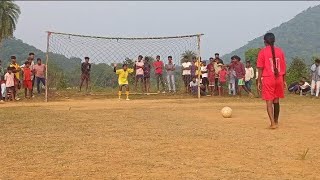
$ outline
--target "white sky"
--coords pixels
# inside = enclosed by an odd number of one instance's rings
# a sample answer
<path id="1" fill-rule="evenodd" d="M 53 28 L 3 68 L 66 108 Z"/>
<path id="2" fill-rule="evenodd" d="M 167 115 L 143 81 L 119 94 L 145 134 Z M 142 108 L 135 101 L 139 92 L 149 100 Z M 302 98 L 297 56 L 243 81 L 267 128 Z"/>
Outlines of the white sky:
<path id="1" fill-rule="evenodd" d="M 194 1 L 158 2 L 160 1 L 148 2 L 84 1 L 16 1 L 22 11 L 15 34 L 16 37 L 42 50 L 46 48 L 46 36 L 45 31 L 49 30 L 53 31 L 80 34 L 107 36 L 165 36 L 204 33 L 202 44 L 202 55 L 207 59 L 216 52 L 223 54 L 227 53 L 245 44 L 249 41 L 263 34 L 267 31 L 276 26 L 291 19 L 297 14 L 311 6 L 320 4 L 320 2 L 305 1 L 279 2 L 275 1 L 263 2 L 254 1 L 250 2 L 234 2 L 230 1 L 224 2 Z"/>

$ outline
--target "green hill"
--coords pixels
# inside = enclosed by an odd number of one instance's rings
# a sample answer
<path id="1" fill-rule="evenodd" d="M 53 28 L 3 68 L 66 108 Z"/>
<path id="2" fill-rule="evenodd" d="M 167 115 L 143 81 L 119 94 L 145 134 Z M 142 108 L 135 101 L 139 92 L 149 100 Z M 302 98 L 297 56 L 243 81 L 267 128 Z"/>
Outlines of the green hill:
<path id="1" fill-rule="evenodd" d="M 276 45 L 282 47 L 286 54 L 288 63 L 292 62 L 292 57 L 298 56 L 304 58 L 308 62 L 310 62 L 312 56 L 320 54 L 319 49 L 320 51 L 320 5 L 313 7 L 306 10 L 297 15 L 292 19 L 282 24 L 278 27 L 273 28 L 269 32 L 276 34 Z M 244 54 L 247 49 L 252 48 L 264 47 L 263 40 L 263 35 L 250 41 L 245 45 L 235 50 L 230 53 L 223 56 L 223 60 L 229 61 L 231 56 L 236 54 L 237 55 L 244 59 Z"/>
<path id="2" fill-rule="evenodd" d="M 25 62 L 30 52 L 34 52 L 36 56 L 36 58 L 41 58 L 45 63 L 46 55 L 43 51 L 42 51 L 34 47 L 23 42 L 22 40 L 13 38 L 11 39 L 7 39 L 3 41 L 3 45 L 0 50 L 0 59 L 4 62 L 3 64 L 4 66 L 8 64 L 10 60 L 10 56 L 13 55 L 17 56 L 18 63 L 23 64 L 21 63 Z M 64 70 L 73 69 L 75 66 L 80 64 L 81 60 L 81 59 L 77 58 L 73 58 L 69 59 L 62 55 L 50 53 L 49 57 L 52 62 L 60 68 Z"/>

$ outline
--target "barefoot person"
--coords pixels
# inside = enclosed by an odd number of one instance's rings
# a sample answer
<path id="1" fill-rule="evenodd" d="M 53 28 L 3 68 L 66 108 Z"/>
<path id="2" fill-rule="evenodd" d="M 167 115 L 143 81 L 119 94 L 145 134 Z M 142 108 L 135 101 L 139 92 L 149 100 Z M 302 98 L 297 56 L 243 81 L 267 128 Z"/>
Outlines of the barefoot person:
<path id="1" fill-rule="evenodd" d="M 30 61 L 26 61 L 24 65 L 24 68 L 22 70 L 23 82 L 23 86 L 25 90 L 25 98 L 29 98 L 33 96 L 32 93 L 33 93 L 32 90 L 32 83 L 33 73 L 30 67 L 31 66 L 31 62 Z M 28 95 L 29 93 L 29 97 Z"/>
<path id="2" fill-rule="evenodd" d="M 16 56 L 11 56 L 11 64 L 8 66 L 12 68 L 12 72 L 14 73 L 15 77 L 15 86 L 14 84 L 15 89 L 14 93 L 15 100 L 19 100 L 21 99 L 17 96 L 18 92 L 18 89 L 19 91 L 21 87 L 20 76 L 21 68 L 19 64 L 17 62 Z"/>
<path id="3" fill-rule="evenodd" d="M 90 78 L 91 64 L 89 62 L 89 57 L 85 57 L 85 63 L 84 61 L 81 65 L 81 70 L 82 74 L 81 75 L 81 79 L 79 91 L 80 93 L 84 80 L 86 83 L 86 91 L 88 94 L 88 87 L 90 82 Z"/>
<path id="4" fill-rule="evenodd" d="M 143 68 L 144 72 L 144 86 L 146 94 L 149 95 L 150 91 L 150 84 L 151 68 L 151 64 L 149 63 L 149 59 L 150 58 L 146 57 L 144 59 L 144 70 Z"/>
<path id="5" fill-rule="evenodd" d="M 144 88 L 144 83 L 143 85 L 144 77 L 144 66 L 143 57 L 144 56 L 140 55 L 139 54 L 138 59 L 135 63 L 134 68 L 136 73 L 135 78 L 135 90 L 137 93 L 137 85 L 140 80 L 141 93 L 142 92 L 143 94 Z"/>
<path id="6" fill-rule="evenodd" d="M 250 97 L 253 97 L 253 95 L 250 90 L 249 90 L 246 88 L 244 79 L 245 77 L 245 69 L 244 65 L 240 62 L 241 60 L 241 58 L 239 56 L 235 55 L 231 57 L 232 62 L 231 67 L 232 68 L 234 69 L 236 76 L 236 90 L 239 96 L 241 96 L 241 89 L 242 89 L 248 93 Z"/>
<path id="7" fill-rule="evenodd" d="M 167 74 L 167 80 L 169 92 L 174 93 L 176 92 L 175 79 L 175 64 L 173 63 L 172 56 L 168 56 L 168 64 L 165 65 L 165 67 Z"/>
<path id="8" fill-rule="evenodd" d="M 284 89 L 286 85 L 285 80 L 286 68 L 286 64 L 284 54 L 281 48 L 274 46 L 275 41 L 275 37 L 273 33 L 267 33 L 264 37 L 264 42 L 266 46 L 265 48 L 261 49 L 258 55 L 257 63 L 258 73 L 258 88 L 261 89 L 262 87 L 262 97 L 266 102 L 267 108 L 267 112 L 271 123 L 270 128 L 273 129 L 277 128 L 279 118 L 280 106 L 279 102 L 279 98 L 284 98 Z"/>
<path id="9" fill-rule="evenodd" d="M 129 97 L 129 89 L 128 76 L 129 74 L 134 72 L 134 69 L 128 68 L 127 64 L 123 64 L 122 69 L 116 69 L 117 65 L 118 64 L 114 64 L 114 71 L 118 76 L 119 90 L 118 94 L 119 100 L 121 99 L 122 89 L 124 86 L 126 89 L 126 100 L 130 100 Z"/>
<path id="10" fill-rule="evenodd" d="M 35 74 L 37 90 L 38 94 L 42 93 L 41 92 L 40 84 L 41 82 L 44 87 L 46 85 L 46 81 L 45 77 L 46 67 L 44 63 L 43 65 L 41 58 L 37 58 L 37 64 L 34 65 L 34 74 Z"/>

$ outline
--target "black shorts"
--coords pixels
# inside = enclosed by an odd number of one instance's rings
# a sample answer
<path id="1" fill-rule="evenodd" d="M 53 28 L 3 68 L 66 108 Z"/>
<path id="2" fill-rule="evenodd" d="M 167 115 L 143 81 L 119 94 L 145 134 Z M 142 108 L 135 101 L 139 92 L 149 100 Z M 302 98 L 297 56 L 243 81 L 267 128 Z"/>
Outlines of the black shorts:
<path id="1" fill-rule="evenodd" d="M 205 86 L 209 85 L 209 81 L 207 77 L 203 77 L 202 80 L 202 84 Z"/>
<path id="2" fill-rule="evenodd" d="M 185 87 L 189 86 L 189 84 L 191 81 L 191 75 L 182 75 Z"/>

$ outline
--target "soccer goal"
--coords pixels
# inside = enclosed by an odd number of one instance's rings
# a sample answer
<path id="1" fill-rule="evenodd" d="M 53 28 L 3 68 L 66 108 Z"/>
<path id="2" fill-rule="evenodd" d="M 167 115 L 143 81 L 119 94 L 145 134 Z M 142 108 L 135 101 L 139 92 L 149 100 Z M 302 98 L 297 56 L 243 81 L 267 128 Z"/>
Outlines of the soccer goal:
<path id="1" fill-rule="evenodd" d="M 160 54 L 162 62 L 167 63 L 167 57 L 172 56 L 174 63 L 179 67 L 183 58 L 186 58 L 186 54 L 194 54 L 200 64 L 200 43 L 202 34 L 187 35 L 179 36 L 157 37 L 105 37 L 71 34 L 67 33 L 55 32 L 50 32 L 47 32 L 47 47 L 46 60 L 47 70 L 46 75 L 47 83 L 45 97 L 46 102 L 52 96 L 59 94 L 59 90 L 67 90 L 75 92 L 79 90 L 79 86 L 81 78 L 81 63 L 84 62 L 84 57 L 89 57 L 89 63 L 91 63 L 90 78 L 90 88 L 91 92 L 95 92 L 108 91 L 112 93 L 117 89 L 117 77 L 113 71 L 113 63 L 121 64 L 125 63 L 132 67 L 139 55 L 149 58 L 150 62 L 154 61 L 156 56 Z"/>

